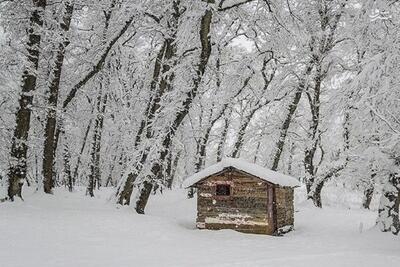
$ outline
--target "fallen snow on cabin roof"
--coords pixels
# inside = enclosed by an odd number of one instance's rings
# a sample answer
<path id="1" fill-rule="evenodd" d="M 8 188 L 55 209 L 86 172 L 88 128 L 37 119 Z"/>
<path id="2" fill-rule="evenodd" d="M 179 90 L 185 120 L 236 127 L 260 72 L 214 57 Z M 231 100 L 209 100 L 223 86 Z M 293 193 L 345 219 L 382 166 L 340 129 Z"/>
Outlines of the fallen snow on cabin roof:
<path id="1" fill-rule="evenodd" d="M 232 167 L 250 174 L 259 178 L 277 185 L 295 187 L 300 185 L 299 181 L 295 178 L 260 166 L 256 164 L 250 163 L 246 161 L 241 159 L 230 158 L 226 158 L 216 164 L 212 165 L 197 173 L 191 176 L 184 180 L 183 185 L 185 188 L 191 186 L 205 178 L 209 176 L 219 172 L 228 167 Z"/>

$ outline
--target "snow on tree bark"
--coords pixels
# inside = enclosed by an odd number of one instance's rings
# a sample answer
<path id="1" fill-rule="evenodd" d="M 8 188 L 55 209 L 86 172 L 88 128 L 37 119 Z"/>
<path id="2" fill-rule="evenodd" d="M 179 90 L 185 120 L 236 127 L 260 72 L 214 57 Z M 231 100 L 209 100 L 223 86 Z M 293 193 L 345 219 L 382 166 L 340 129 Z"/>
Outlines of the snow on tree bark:
<path id="1" fill-rule="evenodd" d="M 380 230 L 384 232 L 391 232 L 396 235 L 400 232 L 399 212 L 400 196 L 400 175 L 397 173 L 390 173 L 389 178 L 383 189 L 379 207 L 378 214 L 377 224 Z"/>
<path id="2" fill-rule="evenodd" d="M 154 120 L 161 107 L 160 102 L 163 95 L 169 91 L 175 75 L 171 71 L 177 63 L 176 58 L 176 36 L 178 28 L 179 19 L 181 15 L 180 1 L 173 1 L 172 6 L 174 10 L 170 16 L 167 28 L 169 33 L 168 37 L 165 39 L 161 48 L 157 55 L 154 65 L 153 76 L 150 85 L 150 91 L 151 95 L 147 105 L 143 119 L 142 119 L 136 136 L 134 145 L 135 149 L 139 148 L 142 142 L 143 137 L 147 140 L 153 138 L 154 132 L 153 128 Z M 117 203 L 121 205 L 129 205 L 134 183 L 147 159 L 149 151 L 149 147 L 145 147 L 140 157 L 137 161 L 131 172 L 120 182 L 116 193 Z M 143 189 L 148 189 L 151 191 L 150 185 L 145 185 Z M 158 18 L 155 20 L 159 22 Z"/>
<path id="3" fill-rule="evenodd" d="M 31 107 L 33 100 L 33 94 L 36 88 L 37 80 L 37 73 L 40 53 L 39 51 L 41 40 L 41 35 L 40 31 L 43 25 L 43 16 L 46 6 L 46 0 L 33 0 L 33 9 L 30 16 L 30 23 L 28 31 L 28 40 L 26 47 L 28 53 L 26 65 L 22 75 L 22 90 L 19 101 L 19 106 L 16 115 L 16 125 L 14 131 L 10 156 L 11 156 L 9 172 L 8 173 L 8 199 L 13 200 L 15 196 L 22 198 L 22 187 L 27 175 L 27 155 L 28 147 L 27 143 L 30 128 L 31 112 Z"/>
<path id="4" fill-rule="evenodd" d="M 50 79 L 48 105 L 48 109 L 46 118 L 45 137 L 43 155 L 43 168 L 42 166 L 44 192 L 51 194 L 54 186 L 53 176 L 54 178 L 54 160 L 56 148 L 55 138 L 57 109 L 58 98 L 62 71 L 66 49 L 69 43 L 67 35 L 69 31 L 74 8 L 74 4 L 68 0 L 65 0 L 64 5 L 65 12 L 60 25 L 60 36 L 62 40 L 58 45 L 58 47 L 55 53 L 55 59 L 54 66 L 51 72 Z"/>
<path id="5" fill-rule="evenodd" d="M 159 178 L 162 173 L 162 165 L 166 157 L 168 149 L 170 146 L 171 141 L 174 136 L 176 131 L 183 121 L 188 113 L 192 102 L 198 93 L 198 91 L 210 57 L 212 49 L 211 42 L 210 33 L 212 22 L 212 18 L 213 14 L 210 6 L 207 6 L 207 8 L 201 19 L 199 35 L 200 35 L 201 50 L 200 57 L 195 76 L 193 80 L 193 86 L 189 92 L 187 92 L 180 111 L 177 113 L 169 132 L 167 134 L 162 143 L 163 145 L 163 151 L 161 151 L 158 161 L 152 164 L 151 171 L 151 175 L 146 177 L 142 185 L 139 190 L 138 197 L 135 204 L 135 208 L 138 214 L 143 214 L 153 186 L 153 178 Z M 207 3 L 213 3 L 213 0 L 208 0 Z"/>

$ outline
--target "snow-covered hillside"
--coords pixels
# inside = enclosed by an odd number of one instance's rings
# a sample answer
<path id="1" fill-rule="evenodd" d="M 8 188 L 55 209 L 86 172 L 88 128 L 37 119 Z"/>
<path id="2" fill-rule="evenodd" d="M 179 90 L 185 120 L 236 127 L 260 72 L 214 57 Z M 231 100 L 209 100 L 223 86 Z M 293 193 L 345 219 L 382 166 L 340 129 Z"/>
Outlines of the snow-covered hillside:
<path id="1" fill-rule="evenodd" d="M 23 267 L 94 266 L 98 267 L 121 266 L 312 266 L 386 266 L 400 266 L 400 238 L 388 233 L 382 233 L 373 228 L 376 217 L 376 211 L 366 211 L 358 209 L 354 203 L 346 206 L 336 199 L 325 199 L 327 204 L 323 209 L 317 209 L 302 202 L 303 193 L 300 188 L 297 199 L 295 221 L 296 230 L 282 237 L 245 234 L 229 230 L 213 231 L 195 229 L 196 201 L 186 199 L 186 193 L 182 190 L 167 191 L 162 196 L 154 196 L 149 204 L 147 214 L 143 216 L 138 215 L 129 208 L 117 209 L 106 200 L 112 191 L 103 188 L 94 199 L 84 196 L 84 191 L 70 193 L 58 190 L 54 196 L 44 195 L 39 193 L 25 192 L 25 202 L 7 203 L 0 204 L 0 267 Z M 329 198 L 331 192 L 334 196 L 331 187 L 324 198 Z M 355 200 L 351 195 L 348 199 Z"/>

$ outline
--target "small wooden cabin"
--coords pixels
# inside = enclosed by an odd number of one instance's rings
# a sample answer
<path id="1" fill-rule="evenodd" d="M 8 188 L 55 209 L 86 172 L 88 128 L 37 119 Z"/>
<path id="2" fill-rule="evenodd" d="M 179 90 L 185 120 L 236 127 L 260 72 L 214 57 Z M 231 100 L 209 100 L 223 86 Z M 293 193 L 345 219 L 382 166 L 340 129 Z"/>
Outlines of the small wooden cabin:
<path id="1" fill-rule="evenodd" d="M 294 178 L 259 166 L 239 159 L 227 158 L 220 162 L 205 169 L 197 173 L 185 180 L 184 187 L 197 187 L 197 217 L 196 224 L 198 229 L 233 229 L 242 232 L 249 233 L 275 235 L 284 233 L 293 229 L 294 223 L 294 188 L 299 186 L 299 182 Z"/>

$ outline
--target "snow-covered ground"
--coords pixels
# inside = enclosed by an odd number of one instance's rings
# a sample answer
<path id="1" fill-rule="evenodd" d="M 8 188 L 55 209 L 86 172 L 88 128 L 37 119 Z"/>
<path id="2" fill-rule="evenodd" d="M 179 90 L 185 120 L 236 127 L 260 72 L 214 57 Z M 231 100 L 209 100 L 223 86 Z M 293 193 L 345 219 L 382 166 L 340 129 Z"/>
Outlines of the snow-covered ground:
<path id="1" fill-rule="evenodd" d="M 169 191 L 160 196 L 153 196 L 149 204 L 146 215 L 137 215 L 129 208 L 116 209 L 107 199 L 112 191 L 104 189 L 93 199 L 84 196 L 84 190 L 72 194 L 58 189 L 54 197 L 25 191 L 25 202 L 7 203 L 0 204 L 0 267 L 32 266 L 49 267 L 66 266 L 70 267 L 81 266 L 89 267 L 132 266 L 308 266 L 364 266 L 400 266 L 400 238 L 388 233 L 380 233 L 374 226 L 376 212 L 359 209 L 354 197 L 331 199 L 336 194 L 331 190 L 326 192 L 325 199 L 328 204 L 324 209 L 316 209 L 303 202 L 301 189 L 296 200 L 295 231 L 282 237 L 244 234 L 229 230 L 213 231 L 195 229 L 196 200 L 187 200 L 183 190 Z"/>

